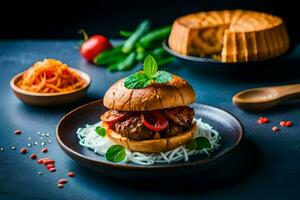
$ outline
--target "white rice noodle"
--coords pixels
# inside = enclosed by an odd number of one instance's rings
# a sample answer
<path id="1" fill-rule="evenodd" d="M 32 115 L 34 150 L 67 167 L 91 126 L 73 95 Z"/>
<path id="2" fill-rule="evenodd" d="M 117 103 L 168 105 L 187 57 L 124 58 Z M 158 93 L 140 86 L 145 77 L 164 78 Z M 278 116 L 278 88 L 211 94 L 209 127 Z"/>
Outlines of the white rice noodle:
<path id="1" fill-rule="evenodd" d="M 156 163 L 170 163 L 182 160 L 187 161 L 189 160 L 189 156 L 192 156 L 198 154 L 204 154 L 208 155 L 215 150 L 221 146 L 218 143 L 220 139 L 219 133 L 210 126 L 209 124 L 205 123 L 200 119 L 194 121 L 196 121 L 198 128 L 194 138 L 200 137 L 205 137 L 211 142 L 212 149 L 193 150 L 187 149 L 184 145 L 176 148 L 167 152 L 163 152 L 159 154 L 147 154 L 139 152 L 132 152 L 126 149 L 126 159 L 122 162 L 130 162 L 141 165 L 153 165 Z M 88 125 L 84 128 L 79 128 L 76 133 L 79 139 L 79 144 L 92 150 L 96 153 L 104 156 L 109 147 L 115 144 L 106 137 L 99 136 L 95 131 L 96 126 L 101 126 L 101 122 L 93 125 Z"/>

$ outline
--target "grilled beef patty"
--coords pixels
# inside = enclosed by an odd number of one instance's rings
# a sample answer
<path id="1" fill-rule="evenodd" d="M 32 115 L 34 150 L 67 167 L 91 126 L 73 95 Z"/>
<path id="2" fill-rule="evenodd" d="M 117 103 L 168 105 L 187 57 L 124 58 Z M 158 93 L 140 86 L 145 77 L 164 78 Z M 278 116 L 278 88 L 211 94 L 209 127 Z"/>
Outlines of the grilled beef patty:
<path id="1" fill-rule="evenodd" d="M 135 140 L 144 140 L 158 138 L 162 138 L 175 136 L 191 128 L 193 124 L 194 115 L 194 110 L 187 106 L 182 106 L 184 107 L 179 107 L 167 109 L 162 110 L 162 112 L 168 121 L 170 126 L 164 130 L 158 132 L 151 130 L 144 126 L 142 121 L 140 117 L 141 112 L 132 112 L 125 118 L 118 121 L 114 123 L 111 127 L 114 131 L 118 133 L 127 138 Z M 113 111 L 114 113 L 119 111 Z M 112 111 L 107 111 L 110 112 Z"/>

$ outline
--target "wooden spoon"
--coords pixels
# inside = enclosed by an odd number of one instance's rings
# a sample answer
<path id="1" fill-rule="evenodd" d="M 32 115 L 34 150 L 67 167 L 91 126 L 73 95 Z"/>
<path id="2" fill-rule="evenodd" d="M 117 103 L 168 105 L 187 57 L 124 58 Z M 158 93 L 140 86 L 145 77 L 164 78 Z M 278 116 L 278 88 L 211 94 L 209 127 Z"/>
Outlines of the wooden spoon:
<path id="1" fill-rule="evenodd" d="M 279 86 L 269 87 L 255 88 L 242 91 L 233 96 L 232 100 L 235 105 L 242 109 L 249 111 L 262 111 L 270 108 L 282 102 L 287 100 L 300 98 L 300 84 L 292 84 L 294 85 L 289 85 Z"/>

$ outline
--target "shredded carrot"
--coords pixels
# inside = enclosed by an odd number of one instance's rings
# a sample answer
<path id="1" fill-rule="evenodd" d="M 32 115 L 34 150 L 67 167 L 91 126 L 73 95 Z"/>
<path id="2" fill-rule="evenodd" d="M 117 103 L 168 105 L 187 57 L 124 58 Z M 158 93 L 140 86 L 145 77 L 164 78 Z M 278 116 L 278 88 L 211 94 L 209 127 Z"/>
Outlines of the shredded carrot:
<path id="1" fill-rule="evenodd" d="M 45 59 L 42 61 L 38 61 L 23 74 L 21 79 L 17 82 L 17 86 L 22 89 L 32 92 L 43 93 L 48 93 L 67 92 L 79 89 L 86 85 L 86 82 L 77 72 L 70 68 L 65 64 L 60 61 L 53 59 Z"/>

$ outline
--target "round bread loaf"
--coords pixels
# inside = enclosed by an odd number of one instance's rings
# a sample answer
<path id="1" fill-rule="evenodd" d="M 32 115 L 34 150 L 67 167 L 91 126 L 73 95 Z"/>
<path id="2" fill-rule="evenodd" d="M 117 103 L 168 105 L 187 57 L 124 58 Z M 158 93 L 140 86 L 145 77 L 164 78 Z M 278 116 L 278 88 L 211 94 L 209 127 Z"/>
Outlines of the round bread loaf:
<path id="1" fill-rule="evenodd" d="M 265 13 L 245 10 L 225 10 L 221 11 L 213 11 L 193 13 L 177 18 L 174 23 L 169 38 L 169 44 L 171 49 L 180 54 L 204 57 L 212 57 L 223 62 L 245 62 L 269 59 L 284 54 L 289 48 L 289 36 L 282 18 Z"/>
<path id="2" fill-rule="evenodd" d="M 162 84 L 154 83 L 145 88 L 137 89 L 127 89 L 124 85 L 124 79 L 119 80 L 109 88 L 104 97 L 104 106 L 111 110 L 130 111 L 145 111 L 161 109 L 188 105 L 195 101 L 195 93 L 192 87 L 184 80 L 178 76 L 172 75 L 173 77 L 171 81 Z"/>

